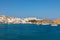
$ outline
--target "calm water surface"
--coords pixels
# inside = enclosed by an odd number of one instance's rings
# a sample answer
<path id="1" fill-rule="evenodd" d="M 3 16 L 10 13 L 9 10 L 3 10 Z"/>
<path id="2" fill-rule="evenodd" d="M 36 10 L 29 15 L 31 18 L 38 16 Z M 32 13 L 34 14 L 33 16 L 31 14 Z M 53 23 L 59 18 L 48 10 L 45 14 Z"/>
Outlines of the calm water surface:
<path id="1" fill-rule="evenodd" d="M 49 25 L 45 25 L 44 27 L 44 25 L 40 25 L 30 24 L 0 24 L 0 40 L 60 40 L 60 26 L 58 26 L 54 27 L 53 25 L 53 27 Z"/>

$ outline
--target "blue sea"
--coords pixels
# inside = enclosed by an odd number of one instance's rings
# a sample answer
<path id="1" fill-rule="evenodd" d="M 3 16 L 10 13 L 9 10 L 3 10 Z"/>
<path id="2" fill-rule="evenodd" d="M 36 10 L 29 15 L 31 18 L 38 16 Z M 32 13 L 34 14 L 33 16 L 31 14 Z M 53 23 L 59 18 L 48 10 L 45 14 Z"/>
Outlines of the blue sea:
<path id="1" fill-rule="evenodd" d="M 0 40 L 60 40 L 60 26 L 54 26 L 46 25 L 42 25 L 30 24 L 0 24 Z"/>

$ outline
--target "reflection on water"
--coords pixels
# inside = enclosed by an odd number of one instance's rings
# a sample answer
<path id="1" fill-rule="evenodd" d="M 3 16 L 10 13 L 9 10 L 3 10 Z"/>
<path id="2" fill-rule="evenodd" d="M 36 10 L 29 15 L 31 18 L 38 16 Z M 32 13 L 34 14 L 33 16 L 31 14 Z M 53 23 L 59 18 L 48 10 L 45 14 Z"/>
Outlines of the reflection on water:
<path id="1" fill-rule="evenodd" d="M 54 27 L 53 27 L 49 25 L 44 25 L 46 26 L 41 25 L 29 24 L 0 24 L 0 40 L 60 40 L 60 26 Z"/>

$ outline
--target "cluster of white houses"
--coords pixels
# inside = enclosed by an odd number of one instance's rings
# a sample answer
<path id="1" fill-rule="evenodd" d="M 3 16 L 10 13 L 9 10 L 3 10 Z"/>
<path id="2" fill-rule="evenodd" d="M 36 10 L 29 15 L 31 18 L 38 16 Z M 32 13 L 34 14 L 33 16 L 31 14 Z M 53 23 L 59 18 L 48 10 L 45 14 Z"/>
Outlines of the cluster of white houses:
<path id="1" fill-rule="evenodd" d="M 60 21 L 59 23 L 60 20 L 58 21 L 57 22 L 52 20 L 44 19 L 32 18 L 23 18 L 11 17 L 2 15 L 1 17 L 0 15 L 0 24 L 7 24 L 5 23 L 12 24 L 22 24 L 20 23 L 27 24 L 44 24 L 42 25 L 49 24 L 60 24 Z"/>
<path id="2" fill-rule="evenodd" d="M 31 20 L 39 20 L 41 19 L 33 18 L 23 18 L 11 17 L 2 15 L 1 17 L 0 15 L 0 24 L 9 23 L 15 24 L 24 23 L 32 23 L 27 21 Z"/>

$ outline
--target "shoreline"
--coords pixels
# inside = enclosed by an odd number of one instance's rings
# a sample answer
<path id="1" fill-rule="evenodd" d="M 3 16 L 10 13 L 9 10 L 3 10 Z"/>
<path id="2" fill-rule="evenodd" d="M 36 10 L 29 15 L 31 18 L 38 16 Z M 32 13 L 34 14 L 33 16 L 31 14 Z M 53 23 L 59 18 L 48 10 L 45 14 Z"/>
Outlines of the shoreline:
<path id="1" fill-rule="evenodd" d="M 53 20 L 45 19 L 33 18 L 24 18 L 12 17 L 6 16 L 2 15 L 4 16 L 0 16 L 0 24 L 34 24 L 41 25 L 39 24 L 46 25 L 50 25 L 48 24 L 55 25 L 60 25 L 60 19 Z"/>
<path id="2" fill-rule="evenodd" d="M 7 24 L 0 24 L 1 25 L 22 25 L 20 24 L 24 25 L 32 25 L 44 26 L 50 26 L 48 25 L 53 26 L 59 26 L 59 24 L 53 25 L 55 24 L 47 24 L 49 25 L 45 24 L 28 24 L 24 23 L 24 24 L 23 23 L 19 24 L 13 24 L 9 23 L 11 24 L 5 23 Z"/>

